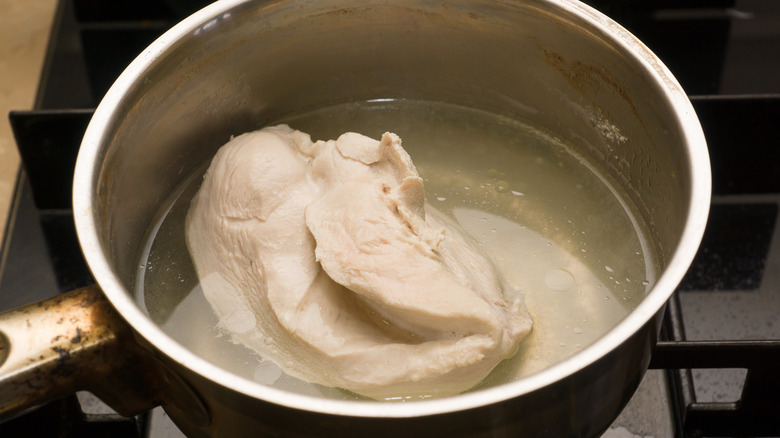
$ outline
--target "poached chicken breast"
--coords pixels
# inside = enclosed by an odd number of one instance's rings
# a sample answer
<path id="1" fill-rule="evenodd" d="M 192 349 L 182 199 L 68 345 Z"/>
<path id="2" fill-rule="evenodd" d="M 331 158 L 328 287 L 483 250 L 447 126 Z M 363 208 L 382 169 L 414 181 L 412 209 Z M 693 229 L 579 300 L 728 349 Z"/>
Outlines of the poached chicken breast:
<path id="1" fill-rule="evenodd" d="M 232 339 L 254 350 L 292 376 L 314 383 L 345 389 L 372 398 L 447 396 L 460 393 L 477 384 L 502 360 L 514 354 L 520 341 L 530 332 L 533 322 L 517 292 L 509 290 L 491 261 L 454 221 L 425 203 L 423 182 L 397 136 L 386 132 L 379 141 L 356 133 L 345 133 L 336 140 L 312 142 L 310 136 L 283 124 L 235 137 L 218 151 L 190 208 L 186 223 L 187 244 L 206 298 Z"/>

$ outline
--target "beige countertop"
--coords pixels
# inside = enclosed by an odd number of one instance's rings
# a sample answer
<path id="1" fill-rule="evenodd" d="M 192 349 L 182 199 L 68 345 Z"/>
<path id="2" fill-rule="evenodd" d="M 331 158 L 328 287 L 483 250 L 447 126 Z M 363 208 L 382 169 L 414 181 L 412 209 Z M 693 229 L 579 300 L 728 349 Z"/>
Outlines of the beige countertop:
<path id="1" fill-rule="evenodd" d="M 8 118 L 9 111 L 31 109 L 33 105 L 57 0 L 0 0 L 0 57 L 0 230 L 4 230 L 12 197 L 19 164 L 18 154 Z"/>

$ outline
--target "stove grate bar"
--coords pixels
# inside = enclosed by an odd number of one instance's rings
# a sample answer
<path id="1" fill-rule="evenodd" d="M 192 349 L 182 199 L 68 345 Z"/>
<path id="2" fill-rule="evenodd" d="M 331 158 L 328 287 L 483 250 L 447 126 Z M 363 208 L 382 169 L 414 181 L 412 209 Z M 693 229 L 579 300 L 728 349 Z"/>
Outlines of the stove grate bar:
<path id="1" fill-rule="evenodd" d="M 692 341 L 686 340 L 677 295 L 669 301 L 663 335 L 671 340 L 658 341 L 649 368 L 668 370 L 675 416 L 679 436 L 685 438 L 714 437 L 759 437 L 780 436 L 780 422 L 777 417 L 780 412 L 780 374 L 776 369 L 780 359 L 780 340 L 748 340 Z M 690 369 L 709 369 L 714 368 L 739 368 L 748 369 L 740 400 L 730 403 L 696 401 Z"/>

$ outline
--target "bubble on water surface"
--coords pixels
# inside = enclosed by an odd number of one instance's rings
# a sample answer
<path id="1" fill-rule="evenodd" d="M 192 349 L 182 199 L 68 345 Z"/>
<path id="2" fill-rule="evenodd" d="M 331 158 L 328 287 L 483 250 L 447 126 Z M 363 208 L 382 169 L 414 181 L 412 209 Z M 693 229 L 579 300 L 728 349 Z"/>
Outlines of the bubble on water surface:
<path id="1" fill-rule="evenodd" d="M 554 290 L 563 291 L 571 289 L 575 284 L 575 279 L 572 273 L 564 269 L 556 268 L 556 269 L 549 270 L 545 276 L 545 284 L 550 288 Z"/>

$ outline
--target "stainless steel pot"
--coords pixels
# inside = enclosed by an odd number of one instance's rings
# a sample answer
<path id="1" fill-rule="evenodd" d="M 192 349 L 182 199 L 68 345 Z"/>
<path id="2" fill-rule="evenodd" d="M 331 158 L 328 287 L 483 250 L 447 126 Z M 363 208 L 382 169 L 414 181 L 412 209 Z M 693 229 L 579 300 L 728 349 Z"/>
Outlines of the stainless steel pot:
<path id="1" fill-rule="evenodd" d="M 146 49 L 117 80 L 96 111 L 83 140 L 75 173 L 73 212 L 83 252 L 100 288 L 88 288 L 0 316 L 0 408 L 6 417 L 48 399 L 80 389 L 90 389 L 126 415 L 160 404 L 189 436 L 311 435 L 384 436 L 395 435 L 564 437 L 598 435 L 611 423 L 635 390 L 649 362 L 665 303 L 686 271 L 700 242 L 709 208 L 710 172 L 705 140 L 689 100 L 670 72 L 642 43 L 611 20 L 580 2 L 566 0 L 484 1 L 371 0 L 367 1 L 323 0 L 254 1 L 222 0 L 185 19 Z M 404 404 L 328 400 L 282 392 L 238 377 L 207 362 L 175 342 L 147 317 L 131 295 L 141 240 L 160 203 L 230 135 L 257 128 L 282 115 L 342 102 L 378 98 L 408 98 L 446 101 L 533 121 L 577 145 L 581 154 L 597 162 L 628 191 L 651 230 L 661 258 L 662 274 L 641 304 L 606 335 L 566 361 L 519 381 L 446 399 Z"/>

